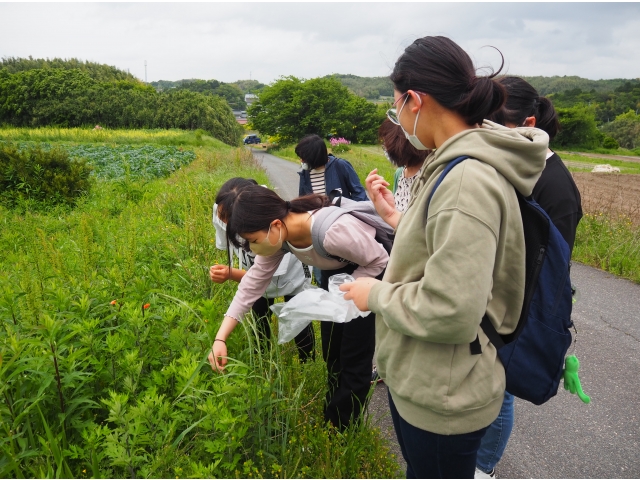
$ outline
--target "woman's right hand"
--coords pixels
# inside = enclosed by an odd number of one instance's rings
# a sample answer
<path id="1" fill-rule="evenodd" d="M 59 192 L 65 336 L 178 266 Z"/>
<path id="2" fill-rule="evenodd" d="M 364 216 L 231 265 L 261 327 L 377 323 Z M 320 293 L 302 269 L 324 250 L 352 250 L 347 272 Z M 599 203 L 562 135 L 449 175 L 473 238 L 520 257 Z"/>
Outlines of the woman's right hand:
<path id="1" fill-rule="evenodd" d="M 230 266 L 217 264 L 210 267 L 210 277 L 212 281 L 216 283 L 221 284 L 227 281 L 231 276 L 231 270 Z"/>
<path id="2" fill-rule="evenodd" d="M 365 183 L 367 192 L 378 213 L 384 221 L 394 228 L 396 228 L 401 213 L 396 210 L 394 194 L 387 188 L 389 184 L 384 178 L 377 173 L 377 169 L 373 169 L 367 177 Z"/>
<path id="3" fill-rule="evenodd" d="M 219 372 L 223 372 L 228 360 L 228 354 L 226 342 L 232 332 L 239 322 L 232 317 L 225 316 L 221 325 L 216 335 L 209 354 L 208 356 L 208 360 L 213 370 Z"/>
<path id="4" fill-rule="evenodd" d="M 227 356 L 228 354 L 226 344 L 224 341 L 218 340 L 213 343 L 210 353 L 209 352 L 208 359 L 213 371 L 223 372 L 225 367 L 227 363 Z"/>

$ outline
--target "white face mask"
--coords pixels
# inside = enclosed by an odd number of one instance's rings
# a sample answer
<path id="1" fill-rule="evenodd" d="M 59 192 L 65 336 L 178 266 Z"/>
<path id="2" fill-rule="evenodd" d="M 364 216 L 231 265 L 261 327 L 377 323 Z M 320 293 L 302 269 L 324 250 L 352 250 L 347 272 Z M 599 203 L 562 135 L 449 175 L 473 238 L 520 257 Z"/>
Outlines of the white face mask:
<path id="1" fill-rule="evenodd" d="M 302 162 L 301 165 L 302 170 L 309 170 L 309 166 L 308 163 L 304 162 Z"/>
<path id="2" fill-rule="evenodd" d="M 413 146 L 418 150 L 430 150 L 423 145 L 416 135 L 416 129 L 418 120 L 420 113 L 420 109 L 416 116 L 413 133 L 412 135 L 409 135 L 407 131 L 400 125 L 401 128 L 406 138 L 411 144 Z M 398 119 L 399 119 L 401 113 L 410 95 L 407 95 L 400 110 L 397 115 Z"/>
<path id="3" fill-rule="evenodd" d="M 249 247 L 252 252 L 257 255 L 264 256 L 271 256 L 278 252 L 282 247 L 283 242 L 281 236 L 282 231 L 280 228 L 279 234 L 279 238 L 276 244 L 271 244 L 269 238 L 270 231 L 271 225 L 270 226 L 267 235 L 263 241 L 259 243 L 250 243 Z"/>

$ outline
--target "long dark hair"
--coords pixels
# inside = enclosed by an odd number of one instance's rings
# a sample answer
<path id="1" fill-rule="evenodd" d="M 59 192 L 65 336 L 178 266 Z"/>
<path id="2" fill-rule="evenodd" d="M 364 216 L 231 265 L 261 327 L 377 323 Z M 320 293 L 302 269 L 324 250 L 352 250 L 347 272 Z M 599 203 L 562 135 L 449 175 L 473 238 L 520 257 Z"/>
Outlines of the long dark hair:
<path id="1" fill-rule="evenodd" d="M 313 194 L 299 197 L 289 202 L 284 200 L 271 190 L 260 186 L 248 186 L 240 191 L 235 197 L 233 203 L 228 211 L 227 233 L 228 239 L 233 245 L 239 248 L 247 248 L 246 242 L 242 242 L 238 239 L 239 235 L 260 231 L 268 231 L 270 225 L 275 219 L 283 220 L 290 213 L 303 213 L 330 205 L 329 198 L 323 195 Z"/>
<path id="2" fill-rule="evenodd" d="M 215 202 L 218 206 L 218 212 L 220 219 L 226 223 L 228 218 L 227 212 L 229 211 L 233 201 L 238 192 L 242 189 L 252 185 L 258 185 L 256 180 L 250 178 L 234 177 L 223 184 L 215 198 Z"/>
<path id="3" fill-rule="evenodd" d="M 462 116 L 468 125 L 478 124 L 503 105 L 506 96 L 504 88 L 494 78 L 502 69 L 504 61 L 498 71 L 488 76 L 476 77 L 476 70 L 471 59 L 465 51 L 449 38 L 440 36 L 427 36 L 414 41 L 399 58 L 390 77 L 397 91 L 404 93 L 411 89 L 428 94 L 444 107 Z"/>
<path id="4" fill-rule="evenodd" d="M 544 97 L 540 97 L 535 88 L 523 79 L 515 76 L 504 76 L 498 80 L 506 89 L 508 95 L 506 102 L 502 108 L 491 115 L 489 119 L 502 125 L 511 124 L 518 126 L 522 126 L 527 117 L 535 117 L 536 121 L 535 126 L 548 134 L 551 140 L 556 136 L 560 128 L 557 112 L 550 100 Z"/>
<path id="5" fill-rule="evenodd" d="M 425 160 L 430 151 L 419 151 L 407 140 L 400 126 L 393 123 L 388 119 L 385 119 L 378 130 L 378 136 L 389 159 L 395 166 L 402 167 L 411 167 L 421 165 Z"/>

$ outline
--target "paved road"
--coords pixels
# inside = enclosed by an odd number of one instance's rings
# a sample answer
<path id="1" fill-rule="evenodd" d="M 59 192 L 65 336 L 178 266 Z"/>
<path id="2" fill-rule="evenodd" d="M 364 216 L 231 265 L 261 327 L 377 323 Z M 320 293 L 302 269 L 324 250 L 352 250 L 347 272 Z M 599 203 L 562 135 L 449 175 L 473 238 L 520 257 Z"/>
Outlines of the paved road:
<path id="1" fill-rule="evenodd" d="M 298 196 L 299 190 L 299 177 L 297 173 L 301 169 L 299 164 L 268 154 L 261 150 L 252 148 L 253 156 L 265 169 L 268 174 L 275 191 L 286 200 L 290 200 Z"/>
<path id="2" fill-rule="evenodd" d="M 591 404 L 585 405 L 561 388 L 558 395 L 541 407 L 516 399 L 516 422 L 511 438 L 497 472 L 500 478 L 640 478 L 640 286 L 593 268 L 575 263 L 572 270 L 572 279 L 579 289 L 580 297 L 574 307 L 573 318 L 578 332 L 574 352 L 581 361 L 580 373 L 584 390 L 592 399 Z M 256 154 L 283 198 L 291 199 L 297 195 L 298 178 L 296 174 L 299 168 L 296 164 L 264 153 Z M 388 412 L 386 387 L 380 383 L 375 390 L 369 410 L 404 467 Z"/>

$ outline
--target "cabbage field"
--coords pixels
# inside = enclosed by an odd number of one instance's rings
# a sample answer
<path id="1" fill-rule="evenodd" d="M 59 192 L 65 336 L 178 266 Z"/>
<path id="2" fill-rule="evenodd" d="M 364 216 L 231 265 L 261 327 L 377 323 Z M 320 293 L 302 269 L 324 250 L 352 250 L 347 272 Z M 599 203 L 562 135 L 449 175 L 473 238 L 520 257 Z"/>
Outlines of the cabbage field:
<path id="1" fill-rule="evenodd" d="M 149 179 L 166 177 L 181 167 L 189 164 L 195 160 L 196 156 L 193 149 L 173 146 L 137 145 L 63 144 L 56 144 L 68 152 L 71 158 L 86 159 L 94 169 L 94 174 L 97 178 L 111 180 L 129 176 L 133 178 Z M 17 142 L 18 148 L 25 148 L 29 146 L 36 145 L 45 150 L 51 149 L 54 144 L 44 142 L 35 144 L 31 142 Z"/>

